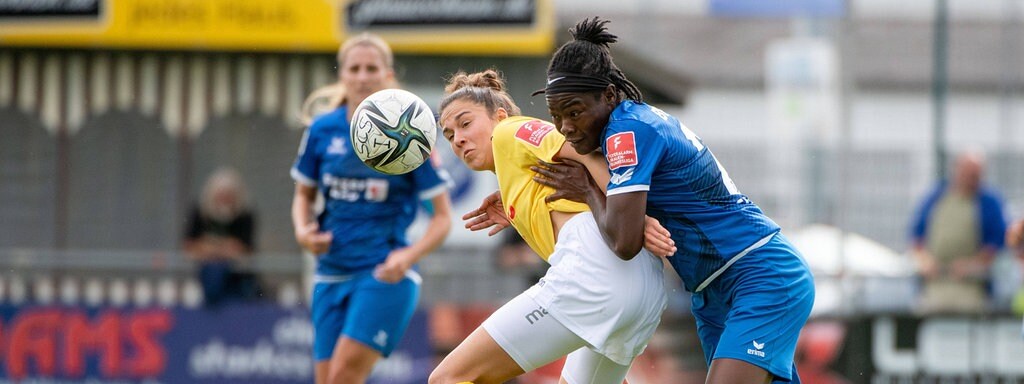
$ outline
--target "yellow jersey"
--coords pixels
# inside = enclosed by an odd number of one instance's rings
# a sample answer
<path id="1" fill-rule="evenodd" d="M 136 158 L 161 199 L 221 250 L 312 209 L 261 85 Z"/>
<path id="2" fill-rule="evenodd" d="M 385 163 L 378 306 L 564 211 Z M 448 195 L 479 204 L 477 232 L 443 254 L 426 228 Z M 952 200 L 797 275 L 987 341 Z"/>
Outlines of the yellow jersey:
<path id="1" fill-rule="evenodd" d="M 539 159 L 553 163 L 553 158 L 563 146 L 565 139 L 551 123 L 530 117 L 516 116 L 507 118 L 498 123 L 492 133 L 492 149 L 494 156 L 495 170 L 505 211 L 513 226 L 532 249 L 546 261 L 554 249 L 555 240 L 550 212 L 555 211 L 571 213 L 589 211 L 589 207 L 585 204 L 564 200 L 559 200 L 549 203 L 544 202 L 544 198 L 554 193 L 554 189 L 533 181 L 534 172 L 530 170 L 531 166 L 537 165 Z"/>

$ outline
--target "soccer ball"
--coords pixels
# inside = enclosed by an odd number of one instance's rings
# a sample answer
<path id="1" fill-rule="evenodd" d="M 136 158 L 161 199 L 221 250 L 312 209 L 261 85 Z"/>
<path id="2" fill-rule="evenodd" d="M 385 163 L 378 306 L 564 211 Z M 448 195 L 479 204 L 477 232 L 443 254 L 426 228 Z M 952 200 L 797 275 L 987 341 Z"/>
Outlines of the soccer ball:
<path id="1" fill-rule="evenodd" d="M 410 92 L 398 89 L 386 89 L 370 95 L 357 107 L 352 115 L 350 135 L 355 152 L 361 161 L 378 172 L 394 175 L 407 173 L 417 168 L 430 158 L 430 154 L 436 139 L 437 126 L 432 111 L 422 99 Z"/>

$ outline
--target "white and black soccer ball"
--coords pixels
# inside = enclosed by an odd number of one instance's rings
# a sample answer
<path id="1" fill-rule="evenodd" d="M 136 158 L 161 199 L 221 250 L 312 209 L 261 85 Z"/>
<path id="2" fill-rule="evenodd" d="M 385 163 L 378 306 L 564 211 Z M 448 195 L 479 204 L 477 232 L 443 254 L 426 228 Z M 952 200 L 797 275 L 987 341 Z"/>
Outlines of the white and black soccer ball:
<path id="1" fill-rule="evenodd" d="M 410 92 L 398 89 L 386 89 L 375 93 L 366 98 L 356 109 L 352 115 L 350 134 L 355 153 L 366 165 L 382 173 L 394 175 L 411 172 L 428 160 L 436 138 L 437 127 L 433 113 L 429 107 L 421 98 Z"/>

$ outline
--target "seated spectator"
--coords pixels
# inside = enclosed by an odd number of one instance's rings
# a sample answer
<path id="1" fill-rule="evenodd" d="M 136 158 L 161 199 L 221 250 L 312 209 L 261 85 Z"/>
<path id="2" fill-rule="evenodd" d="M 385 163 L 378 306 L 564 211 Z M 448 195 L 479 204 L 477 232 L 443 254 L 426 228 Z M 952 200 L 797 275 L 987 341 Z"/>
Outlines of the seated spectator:
<path id="1" fill-rule="evenodd" d="M 184 249 L 188 256 L 199 264 L 199 277 L 206 304 L 213 306 L 228 300 L 256 298 L 259 294 L 258 282 L 254 274 L 241 268 L 251 256 L 254 248 L 253 236 L 255 231 L 255 217 L 247 204 L 245 187 L 238 173 L 230 168 L 222 168 L 211 175 L 205 183 L 199 204 L 193 208 L 190 214 L 184 244 Z"/>

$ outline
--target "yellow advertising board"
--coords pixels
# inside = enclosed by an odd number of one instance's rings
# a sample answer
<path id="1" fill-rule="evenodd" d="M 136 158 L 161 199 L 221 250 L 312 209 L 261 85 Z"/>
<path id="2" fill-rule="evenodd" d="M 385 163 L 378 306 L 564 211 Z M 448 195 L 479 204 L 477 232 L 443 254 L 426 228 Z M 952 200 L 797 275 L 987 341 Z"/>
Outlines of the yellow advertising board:
<path id="1" fill-rule="evenodd" d="M 379 34 L 389 41 L 397 52 L 432 53 L 449 53 L 455 51 L 466 54 L 517 55 L 545 55 L 551 52 L 554 45 L 555 22 L 553 5 L 550 0 L 351 0 L 344 3 L 343 30 L 351 32 L 366 30 Z"/>
<path id="2" fill-rule="evenodd" d="M 549 53 L 553 45 L 554 16 L 550 0 L 168 0 L 82 0 L 0 1 L 0 46 L 182 50 L 321 52 L 333 52 L 348 34 L 367 31 L 382 35 L 399 53 L 526 55 L 541 55 Z"/>

